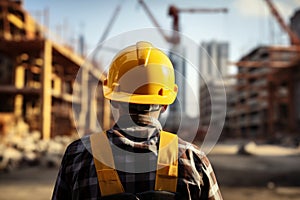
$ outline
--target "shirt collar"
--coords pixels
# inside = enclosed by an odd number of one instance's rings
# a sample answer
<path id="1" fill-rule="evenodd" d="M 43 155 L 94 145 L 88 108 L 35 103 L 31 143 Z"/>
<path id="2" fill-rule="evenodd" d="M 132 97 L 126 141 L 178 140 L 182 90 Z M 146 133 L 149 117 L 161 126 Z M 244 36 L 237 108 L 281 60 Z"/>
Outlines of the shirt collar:
<path id="1" fill-rule="evenodd" d="M 157 146 L 159 135 L 159 133 L 162 129 L 161 125 L 158 119 L 152 117 L 148 115 L 127 115 L 125 116 L 121 116 L 115 125 L 113 126 L 112 131 L 113 136 L 116 142 L 120 144 L 120 143 L 127 146 L 131 146 L 133 148 L 143 149 L 147 149 L 151 151 L 157 155 Z"/>
<path id="2" fill-rule="evenodd" d="M 160 132 L 162 129 L 162 127 L 158 119 L 155 118 L 148 115 L 142 114 L 133 114 L 131 115 L 126 115 L 120 116 L 120 117 L 114 127 L 116 126 L 122 129 L 127 128 L 133 127 L 138 128 L 136 127 L 143 128 L 155 128 L 159 130 Z"/>

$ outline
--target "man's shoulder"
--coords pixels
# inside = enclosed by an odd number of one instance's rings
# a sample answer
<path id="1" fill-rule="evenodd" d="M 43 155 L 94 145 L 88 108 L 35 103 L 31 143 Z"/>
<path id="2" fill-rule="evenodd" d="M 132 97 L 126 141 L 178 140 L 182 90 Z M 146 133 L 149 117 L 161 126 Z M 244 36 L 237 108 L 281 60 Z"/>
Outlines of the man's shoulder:
<path id="1" fill-rule="evenodd" d="M 188 142 L 184 140 L 179 138 L 178 142 L 179 148 L 180 149 L 183 151 L 187 152 L 191 152 L 197 155 L 201 158 L 206 156 L 204 152 L 200 149 L 200 147 L 190 142 Z"/>
<path id="2" fill-rule="evenodd" d="M 90 150 L 90 139 L 89 141 L 90 136 L 88 135 L 74 141 L 67 146 L 66 153 L 64 154 L 69 155 L 79 154 Z"/>
<path id="3" fill-rule="evenodd" d="M 196 145 L 181 139 L 179 139 L 179 145 L 180 155 L 180 159 L 189 160 L 205 166 L 205 167 L 209 167 L 211 165 L 209 160 L 207 156 L 204 151 L 202 151 L 200 147 Z M 190 158 L 194 157 L 193 158 L 193 159 Z"/>

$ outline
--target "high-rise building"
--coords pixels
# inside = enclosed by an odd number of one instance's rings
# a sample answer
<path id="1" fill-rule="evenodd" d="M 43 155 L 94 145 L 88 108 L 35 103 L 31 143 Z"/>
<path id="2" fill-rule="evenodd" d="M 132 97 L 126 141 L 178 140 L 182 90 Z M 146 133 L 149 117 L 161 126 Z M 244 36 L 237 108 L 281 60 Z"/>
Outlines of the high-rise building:
<path id="1" fill-rule="evenodd" d="M 214 79 L 218 79 L 218 70 L 221 76 L 223 77 L 229 75 L 229 69 L 227 65 L 229 50 L 229 44 L 226 42 L 222 42 L 213 41 L 209 42 L 203 42 L 201 43 L 200 52 L 200 63 L 199 61 L 201 75 L 208 79 L 209 80 Z"/>
<path id="2" fill-rule="evenodd" d="M 170 106 L 169 113 L 168 121 L 165 128 L 171 131 L 177 131 L 178 128 L 182 122 L 182 120 L 186 114 L 186 67 L 184 55 L 185 53 L 185 49 L 181 46 L 176 45 L 170 50 L 169 55 L 171 61 L 173 65 L 175 73 L 176 83 L 178 87 L 178 92 L 176 101 Z"/>
<path id="3" fill-rule="evenodd" d="M 200 83 L 200 126 L 203 128 L 208 127 L 211 123 L 215 125 L 222 124 L 225 112 L 226 107 L 225 86 L 222 78 L 229 75 L 229 69 L 227 65 L 229 48 L 229 44 L 226 42 L 222 42 L 212 41 L 210 42 L 202 42 L 199 52 L 199 67 L 201 76 Z M 228 86 L 228 84 L 225 85 Z"/>

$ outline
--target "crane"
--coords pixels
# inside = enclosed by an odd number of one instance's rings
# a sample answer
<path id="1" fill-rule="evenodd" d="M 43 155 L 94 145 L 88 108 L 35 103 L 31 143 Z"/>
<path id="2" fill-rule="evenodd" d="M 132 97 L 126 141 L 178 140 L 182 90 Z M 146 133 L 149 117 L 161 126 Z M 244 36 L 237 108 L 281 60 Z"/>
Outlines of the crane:
<path id="1" fill-rule="evenodd" d="M 100 39 L 99 40 L 98 44 L 102 43 L 107 37 L 107 36 L 111 29 L 116 19 L 119 14 L 121 9 L 121 5 L 119 3 L 115 9 L 105 29 Z"/>
<path id="2" fill-rule="evenodd" d="M 108 47 L 103 47 L 103 43 L 106 39 L 115 21 L 121 10 L 122 5 L 120 4 L 118 5 L 117 5 L 112 15 L 107 24 L 107 25 L 104 30 L 98 42 L 98 43 L 97 51 L 100 51 L 100 49 L 104 48 L 111 51 L 117 51 L 116 49 Z M 93 54 L 92 58 L 91 59 L 94 64 L 97 65 L 96 62 L 96 54 Z"/>
<path id="3" fill-rule="evenodd" d="M 180 39 L 176 33 L 177 33 L 180 31 L 179 28 L 179 13 L 183 12 L 194 13 L 198 12 L 205 13 L 216 13 L 220 12 L 227 13 L 228 11 L 228 9 L 226 8 L 179 8 L 174 5 L 171 5 L 169 8 L 169 13 L 168 11 L 169 16 L 173 17 L 173 30 L 175 31 L 175 35 L 173 37 L 173 41 L 176 43 L 178 43 Z"/>
<path id="4" fill-rule="evenodd" d="M 289 26 L 285 24 L 285 23 L 281 16 L 275 7 L 271 0 L 265 0 L 272 14 L 275 18 L 281 27 L 288 35 L 290 39 L 291 44 L 294 45 L 300 46 L 300 40 L 297 35 L 293 32 Z"/>
<path id="5" fill-rule="evenodd" d="M 173 35 L 171 36 L 166 35 L 157 21 L 152 13 L 149 8 L 143 0 L 139 0 L 139 2 L 142 6 L 148 15 L 155 26 L 159 28 L 158 29 L 160 33 L 164 38 L 167 42 L 174 44 L 178 44 L 180 42 L 180 38 L 178 34 L 179 30 L 179 13 L 183 12 L 194 13 L 198 12 L 207 13 L 216 13 L 221 12 L 225 13 L 228 11 L 227 8 L 179 8 L 174 5 L 171 5 L 169 8 L 168 15 L 172 17 L 173 19 L 173 23 L 172 27 L 173 31 Z"/>
<path id="6" fill-rule="evenodd" d="M 99 44 L 97 51 L 100 51 L 100 49 L 104 48 L 103 43 L 107 37 L 116 19 L 120 12 L 121 8 L 121 4 L 119 4 L 115 9 L 103 33 L 98 42 L 98 46 Z M 104 99 L 103 102 L 103 126 L 104 128 L 108 128 L 110 127 L 111 119 L 111 114 L 110 105 L 109 101 L 108 101 Z M 101 81 L 105 80 L 104 79 L 104 73 L 101 73 Z M 94 54 L 92 60 L 95 64 L 96 57 L 95 59 L 96 54 Z M 110 51 L 112 49 L 108 47 L 107 47 L 106 48 L 106 49 L 109 48 Z M 98 77 L 100 77 L 99 75 Z"/>
<path id="7" fill-rule="evenodd" d="M 299 38 L 284 21 L 275 6 L 271 0 L 265 0 L 266 3 L 270 10 L 272 14 L 275 18 L 280 26 L 288 35 L 290 40 L 291 46 L 285 47 L 270 47 L 269 46 L 268 51 L 270 55 L 269 58 L 274 58 L 273 54 L 275 54 L 279 52 L 284 52 L 293 53 L 294 56 L 290 58 L 290 59 L 286 61 L 270 60 L 262 62 L 263 61 L 242 61 L 231 63 L 239 67 L 261 67 L 282 68 L 288 68 L 292 66 L 300 60 L 300 40 Z"/>

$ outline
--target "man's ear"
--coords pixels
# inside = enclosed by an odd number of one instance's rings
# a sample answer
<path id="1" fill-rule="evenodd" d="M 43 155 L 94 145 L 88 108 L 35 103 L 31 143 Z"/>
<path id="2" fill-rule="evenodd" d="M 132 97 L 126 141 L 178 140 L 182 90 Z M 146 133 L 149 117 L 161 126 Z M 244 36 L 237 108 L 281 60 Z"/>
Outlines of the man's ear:
<path id="1" fill-rule="evenodd" d="M 161 111 L 161 113 L 164 113 L 167 109 L 168 105 L 163 105 Z"/>

